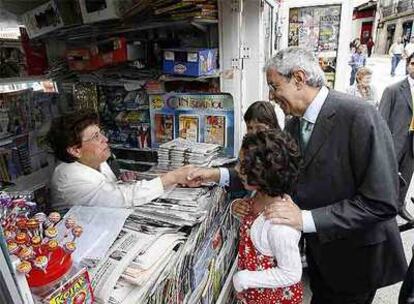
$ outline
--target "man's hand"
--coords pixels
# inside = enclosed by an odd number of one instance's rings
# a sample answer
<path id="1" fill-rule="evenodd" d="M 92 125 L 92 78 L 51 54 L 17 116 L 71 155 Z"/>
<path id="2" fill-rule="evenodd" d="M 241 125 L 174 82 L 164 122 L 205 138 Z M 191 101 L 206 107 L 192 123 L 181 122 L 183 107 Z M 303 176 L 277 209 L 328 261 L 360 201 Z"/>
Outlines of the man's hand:
<path id="1" fill-rule="evenodd" d="M 274 224 L 281 224 L 290 226 L 300 231 L 303 231 L 302 213 L 301 209 L 294 203 L 289 195 L 285 194 L 282 198 L 278 197 L 272 204 L 266 207 L 264 215 L 268 219 Z"/>
<path id="2" fill-rule="evenodd" d="M 195 167 L 192 165 L 188 165 L 186 166 L 185 166 L 169 172 L 161 176 L 161 180 L 163 184 L 164 188 L 175 184 L 181 184 L 186 185 L 188 181 L 187 182 L 187 178 L 191 171 L 195 170 Z"/>
<path id="3" fill-rule="evenodd" d="M 213 182 L 218 183 L 220 179 L 220 170 L 217 168 L 199 168 L 193 167 L 193 171 L 191 169 L 187 177 L 186 185 L 190 187 L 200 187 L 202 183 Z"/>
<path id="4" fill-rule="evenodd" d="M 237 199 L 233 201 L 231 206 L 231 210 L 234 215 L 241 218 L 247 215 L 251 212 L 251 208 L 250 203 L 248 200 L 244 199 Z"/>

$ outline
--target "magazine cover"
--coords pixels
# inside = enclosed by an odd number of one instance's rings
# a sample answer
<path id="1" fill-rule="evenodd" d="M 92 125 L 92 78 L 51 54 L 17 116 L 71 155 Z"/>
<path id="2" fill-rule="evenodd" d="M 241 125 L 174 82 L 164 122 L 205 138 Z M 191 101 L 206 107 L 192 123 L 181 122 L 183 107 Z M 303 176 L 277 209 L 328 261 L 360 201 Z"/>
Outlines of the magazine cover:
<path id="1" fill-rule="evenodd" d="M 218 145 L 225 146 L 226 144 L 226 135 L 225 137 L 226 129 L 226 125 L 225 116 L 216 116 L 210 115 L 205 117 L 205 132 L 204 136 L 205 140 L 205 143 L 220 144 Z"/>
<path id="2" fill-rule="evenodd" d="M 156 142 L 160 144 L 163 143 L 167 142 L 173 139 L 174 137 L 174 116 L 169 114 L 155 114 L 155 136 Z"/>
<path id="3" fill-rule="evenodd" d="M 179 137 L 192 141 L 197 142 L 199 141 L 199 116 L 181 115 L 179 117 Z"/>

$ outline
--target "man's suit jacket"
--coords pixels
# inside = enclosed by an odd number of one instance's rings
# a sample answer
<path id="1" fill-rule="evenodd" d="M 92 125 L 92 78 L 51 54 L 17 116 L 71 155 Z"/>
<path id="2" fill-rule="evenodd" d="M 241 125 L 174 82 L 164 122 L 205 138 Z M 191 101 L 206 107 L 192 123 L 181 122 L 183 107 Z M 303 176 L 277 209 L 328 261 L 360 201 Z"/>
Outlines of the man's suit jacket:
<path id="1" fill-rule="evenodd" d="M 414 161 L 413 138 L 413 134 L 409 132 L 409 128 L 413 113 L 413 102 L 409 83 L 407 79 L 406 79 L 386 88 L 382 96 L 379 108 L 379 111 L 386 121 L 392 134 L 398 163 L 400 163 L 402 158 L 407 151 L 410 152 L 410 156 Z"/>
<path id="2" fill-rule="evenodd" d="M 333 290 L 347 293 L 366 292 L 402 280 L 407 267 L 400 236 L 395 217 L 397 213 L 397 198 L 398 184 L 397 165 L 391 135 L 385 122 L 373 107 L 360 99 L 334 91 L 330 91 L 317 119 L 310 139 L 304 154 L 304 163 L 293 200 L 302 210 L 311 210 L 318 233 L 305 234 L 308 260 L 310 271 L 316 271 Z M 286 124 L 286 130 L 298 140 L 299 134 L 299 118 L 295 117 Z"/>

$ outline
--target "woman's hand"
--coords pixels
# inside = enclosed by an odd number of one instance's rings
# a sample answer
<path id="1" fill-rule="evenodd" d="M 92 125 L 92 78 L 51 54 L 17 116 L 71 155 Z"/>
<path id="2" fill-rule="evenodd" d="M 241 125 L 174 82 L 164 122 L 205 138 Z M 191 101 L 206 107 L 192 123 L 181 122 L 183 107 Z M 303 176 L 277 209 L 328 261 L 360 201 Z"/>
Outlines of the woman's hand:
<path id="1" fill-rule="evenodd" d="M 232 202 L 231 209 L 232 214 L 238 217 L 243 217 L 247 215 L 251 212 L 251 205 L 249 200 L 245 199 L 237 199 Z"/>

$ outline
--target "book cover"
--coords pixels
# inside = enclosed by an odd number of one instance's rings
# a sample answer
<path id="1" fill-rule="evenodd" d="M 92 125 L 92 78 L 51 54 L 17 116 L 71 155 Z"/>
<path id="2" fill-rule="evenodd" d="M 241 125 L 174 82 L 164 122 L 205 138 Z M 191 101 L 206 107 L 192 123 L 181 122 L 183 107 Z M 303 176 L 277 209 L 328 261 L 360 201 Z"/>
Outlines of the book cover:
<path id="1" fill-rule="evenodd" d="M 174 116 L 169 114 L 155 114 L 154 121 L 155 119 L 155 136 L 156 142 L 160 144 L 163 143 L 167 142 L 173 139 L 174 137 Z"/>
<path id="2" fill-rule="evenodd" d="M 210 116 L 205 116 L 205 132 L 204 136 L 206 144 L 207 143 L 218 144 L 222 146 L 225 146 L 226 142 L 226 125 L 225 116 L 220 116 L 208 115 Z"/>
<path id="3" fill-rule="evenodd" d="M 199 141 L 199 118 L 198 116 L 186 115 L 180 115 L 179 118 L 179 137 L 192 141 L 197 142 Z"/>

